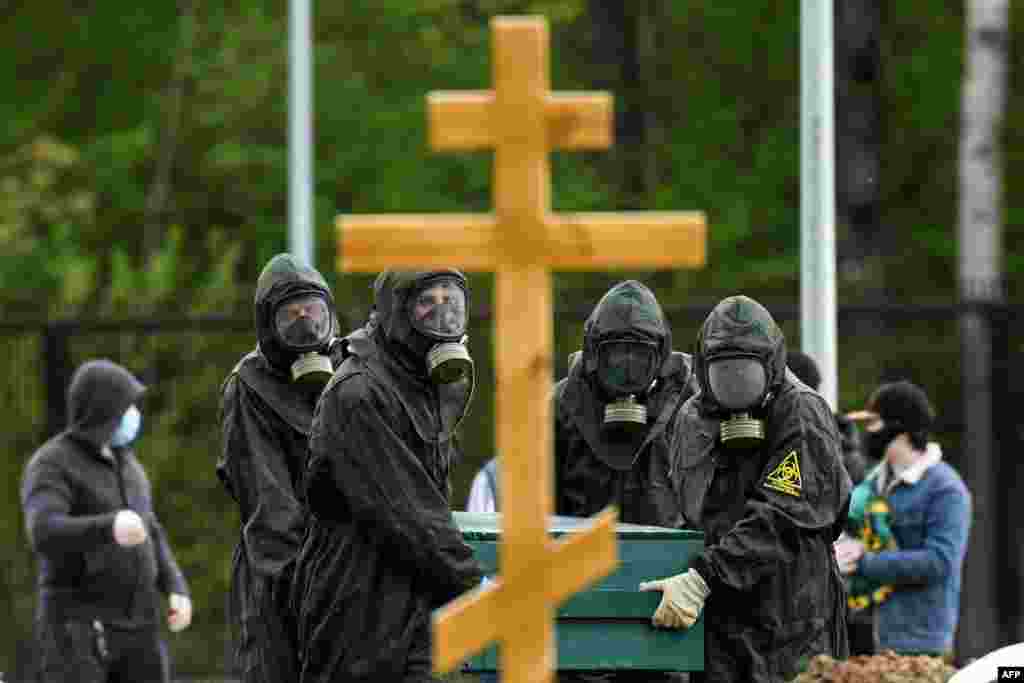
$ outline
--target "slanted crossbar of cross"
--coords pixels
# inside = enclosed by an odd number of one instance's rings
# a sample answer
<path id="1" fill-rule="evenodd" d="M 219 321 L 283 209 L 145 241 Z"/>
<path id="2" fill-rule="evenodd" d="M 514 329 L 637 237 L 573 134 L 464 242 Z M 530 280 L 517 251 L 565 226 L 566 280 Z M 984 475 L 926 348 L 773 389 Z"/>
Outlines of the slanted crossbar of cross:
<path id="1" fill-rule="evenodd" d="M 504 527 L 500 547 L 500 575 L 492 582 L 463 596 L 434 613 L 434 668 L 441 673 L 453 670 L 463 659 L 498 641 L 504 679 L 514 681 L 551 681 L 555 663 L 554 611 L 559 603 L 613 571 L 617 561 L 614 507 L 595 517 L 587 530 L 558 541 L 550 539 L 546 526 L 553 510 L 551 385 L 552 361 L 551 270 L 595 270 L 607 267 L 654 268 L 703 265 L 705 252 L 705 223 L 700 212 L 551 213 L 550 206 L 550 150 L 604 148 L 611 143 L 612 107 L 608 93 L 554 93 L 549 90 L 548 26 L 542 17 L 498 17 L 492 20 L 493 90 L 428 94 L 429 140 L 435 150 L 493 149 L 494 213 L 482 214 L 342 216 L 338 220 L 341 270 L 372 272 L 389 268 L 458 267 L 469 271 L 495 271 L 496 418 Z"/>

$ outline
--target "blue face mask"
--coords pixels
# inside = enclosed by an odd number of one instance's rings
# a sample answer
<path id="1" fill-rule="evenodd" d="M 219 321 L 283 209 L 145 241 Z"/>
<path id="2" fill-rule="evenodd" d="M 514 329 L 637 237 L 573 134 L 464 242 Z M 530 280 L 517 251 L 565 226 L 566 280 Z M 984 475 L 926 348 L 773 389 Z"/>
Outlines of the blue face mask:
<path id="1" fill-rule="evenodd" d="M 141 424 L 141 412 L 132 404 L 124 414 L 116 430 L 111 439 L 111 446 L 118 447 L 123 447 L 128 445 L 137 437 Z"/>

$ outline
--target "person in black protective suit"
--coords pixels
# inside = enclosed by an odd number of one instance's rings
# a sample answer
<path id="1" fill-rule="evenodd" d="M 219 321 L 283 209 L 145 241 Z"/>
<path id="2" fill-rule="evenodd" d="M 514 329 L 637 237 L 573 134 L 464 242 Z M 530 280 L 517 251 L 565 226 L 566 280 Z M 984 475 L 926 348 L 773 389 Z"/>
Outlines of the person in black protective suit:
<path id="1" fill-rule="evenodd" d="M 602 297 L 585 323 L 583 349 L 570 356 L 568 376 L 557 383 L 554 389 L 556 514 L 589 517 L 611 503 L 618 506 L 620 521 L 677 528 L 682 525 L 678 485 L 669 455 L 666 428 L 687 397 L 694 393 L 689 355 L 671 349 L 671 332 L 661 308 L 653 293 L 643 284 L 633 280 L 617 284 Z"/>
<path id="2" fill-rule="evenodd" d="M 49 683 L 105 683 L 109 681 L 137 681 L 141 683 L 167 683 L 170 677 L 166 642 L 161 631 L 161 593 L 168 595 L 167 624 L 173 632 L 188 627 L 192 610 L 188 587 L 152 507 L 150 483 L 132 448 L 142 423 L 137 404 L 145 388 L 128 370 L 108 360 L 92 360 L 77 368 L 67 391 L 68 427 L 41 446 L 26 465 L 20 489 L 27 534 L 38 561 L 38 596 L 36 622 L 41 679 Z"/>
<path id="3" fill-rule="evenodd" d="M 217 475 L 240 509 L 241 535 L 234 551 L 230 603 L 236 634 L 235 664 L 245 683 L 287 683 L 298 679 L 294 624 L 287 602 L 293 563 L 303 538 L 306 516 L 298 491 L 316 399 L 334 370 L 330 355 L 335 329 L 332 294 L 320 273 L 287 254 L 278 254 L 268 261 L 258 279 L 254 302 L 258 346 L 239 361 L 223 383 L 221 402 L 222 452 L 216 468 Z"/>
<path id="4" fill-rule="evenodd" d="M 656 296 L 643 284 L 631 279 L 613 286 L 600 300 L 584 325 L 583 349 L 570 355 L 568 376 L 557 383 L 554 390 L 555 444 L 555 506 L 557 515 L 592 516 L 611 503 L 618 507 L 621 522 L 677 528 L 682 527 L 678 468 L 673 466 L 666 429 L 685 400 L 695 392 L 689 355 L 671 349 L 671 331 Z M 669 677 L 655 672 L 617 672 L 614 681 L 664 680 Z M 612 680 L 611 674 L 589 675 L 562 673 L 559 680 Z"/>
<path id="5" fill-rule="evenodd" d="M 301 683 L 326 683 L 330 681 L 431 681 L 431 611 L 480 583 L 483 572 L 454 522 L 449 505 L 449 472 L 458 454 L 454 434 L 469 406 L 474 382 L 472 362 L 465 347 L 468 290 L 465 278 L 455 269 L 424 272 L 383 272 L 375 282 L 375 312 L 368 324 L 344 339 L 345 359 L 320 398 L 314 420 L 303 490 L 311 512 L 310 526 L 297 562 L 293 601 L 299 613 Z"/>
<path id="6" fill-rule="evenodd" d="M 662 600 L 652 619 L 657 626 L 687 629 L 704 612 L 705 668 L 703 680 L 715 682 L 781 682 L 790 680 L 808 658 L 821 653 L 844 659 L 848 654 L 845 587 L 831 549 L 846 520 L 851 484 L 841 459 L 835 421 L 825 400 L 787 371 L 785 338 L 767 310 L 751 298 L 736 295 L 722 300 L 711 312 L 700 330 L 693 367 L 701 390 L 681 408 L 673 440 L 682 471 L 682 501 L 686 523 L 705 532 L 705 549 L 682 574 L 641 584 L 641 590 L 662 590 Z"/>

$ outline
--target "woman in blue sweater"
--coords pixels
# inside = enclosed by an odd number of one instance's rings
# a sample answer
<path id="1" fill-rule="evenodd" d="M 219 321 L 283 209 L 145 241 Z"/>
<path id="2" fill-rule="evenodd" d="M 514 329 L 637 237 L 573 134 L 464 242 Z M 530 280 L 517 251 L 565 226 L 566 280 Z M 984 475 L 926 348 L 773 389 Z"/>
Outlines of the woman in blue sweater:
<path id="1" fill-rule="evenodd" d="M 867 455 L 881 460 L 860 486 L 870 487 L 870 494 L 887 500 L 895 549 L 866 550 L 863 540 L 845 537 L 836 543 L 837 560 L 843 573 L 889 589 L 881 592 L 877 608 L 879 650 L 892 649 L 898 653 L 951 656 L 958 619 L 962 569 L 967 546 L 971 517 L 971 498 L 963 480 L 953 467 L 943 461 L 939 444 L 927 441 L 935 413 L 924 391 L 908 381 L 882 384 L 872 395 L 865 410 L 849 416 L 864 423 Z"/>

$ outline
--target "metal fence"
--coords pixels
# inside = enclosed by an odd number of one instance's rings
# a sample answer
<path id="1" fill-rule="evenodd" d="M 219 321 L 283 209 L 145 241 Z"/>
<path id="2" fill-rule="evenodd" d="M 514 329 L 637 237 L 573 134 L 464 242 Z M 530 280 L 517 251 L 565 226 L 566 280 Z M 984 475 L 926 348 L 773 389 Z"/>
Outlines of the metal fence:
<path id="1" fill-rule="evenodd" d="M 217 407 L 220 382 L 254 342 L 251 318 L 207 315 L 201 317 L 103 320 L 0 321 L 0 366 L 8 376 L 0 392 L 0 409 L 5 414 L 5 494 L 0 505 L 0 530 L 8 552 L 0 572 L 0 610 L 7 610 L 8 642 L 0 642 L 0 669 L 9 681 L 25 680 L 31 670 L 31 629 L 34 570 L 23 532 L 17 489 L 21 470 L 35 448 L 65 424 L 65 389 L 74 367 L 90 357 L 110 357 L 133 369 L 149 386 L 145 406 L 146 439 L 139 452 L 157 492 L 156 506 L 187 576 L 201 579 L 207 591 L 198 596 L 196 621 L 190 629 L 170 638 L 176 671 L 187 680 L 223 680 L 226 664 L 230 638 L 224 606 L 237 515 L 212 473 L 219 446 Z M 967 307 L 955 304 L 859 304 L 840 306 L 838 324 L 840 409 L 858 408 L 879 381 L 905 377 L 925 386 L 940 412 L 937 436 L 949 461 L 964 474 L 985 524 L 972 530 L 962 605 L 964 612 L 980 607 L 990 610 L 996 626 L 972 623 L 974 638 L 966 649 L 984 651 L 1005 643 L 1024 640 L 1024 598 L 1021 594 L 1024 552 L 1014 520 L 1024 517 L 1024 502 L 1013 494 L 1024 431 L 1013 410 L 1024 397 L 1019 387 L 1024 376 L 1023 306 Z M 490 355 L 492 334 L 489 311 L 477 310 L 470 333 L 479 373 L 480 392 L 464 437 L 470 452 L 453 474 L 456 505 L 461 506 L 475 470 L 493 454 L 493 361 Z M 992 329 L 991 386 L 965 388 L 961 375 L 960 319 L 967 312 L 982 316 Z M 582 323 L 590 310 L 557 310 L 556 317 L 555 372 L 563 375 L 568 354 L 582 345 Z M 980 392 L 988 392 L 993 409 L 987 423 L 993 437 L 985 453 L 964 442 L 966 408 Z M 666 306 L 677 349 L 690 351 L 699 327 L 712 305 Z M 767 305 L 786 333 L 791 347 L 799 345 L 798 305 Z M 999 604 L 979 605 L 975 598 L 992 594 L 980 587 L 994 585 Z M 350 312 L 342 324 L 346 329 L 363 320 L 360 312 Z M 992 476 L 975 475 L 982 468 Z"/>

